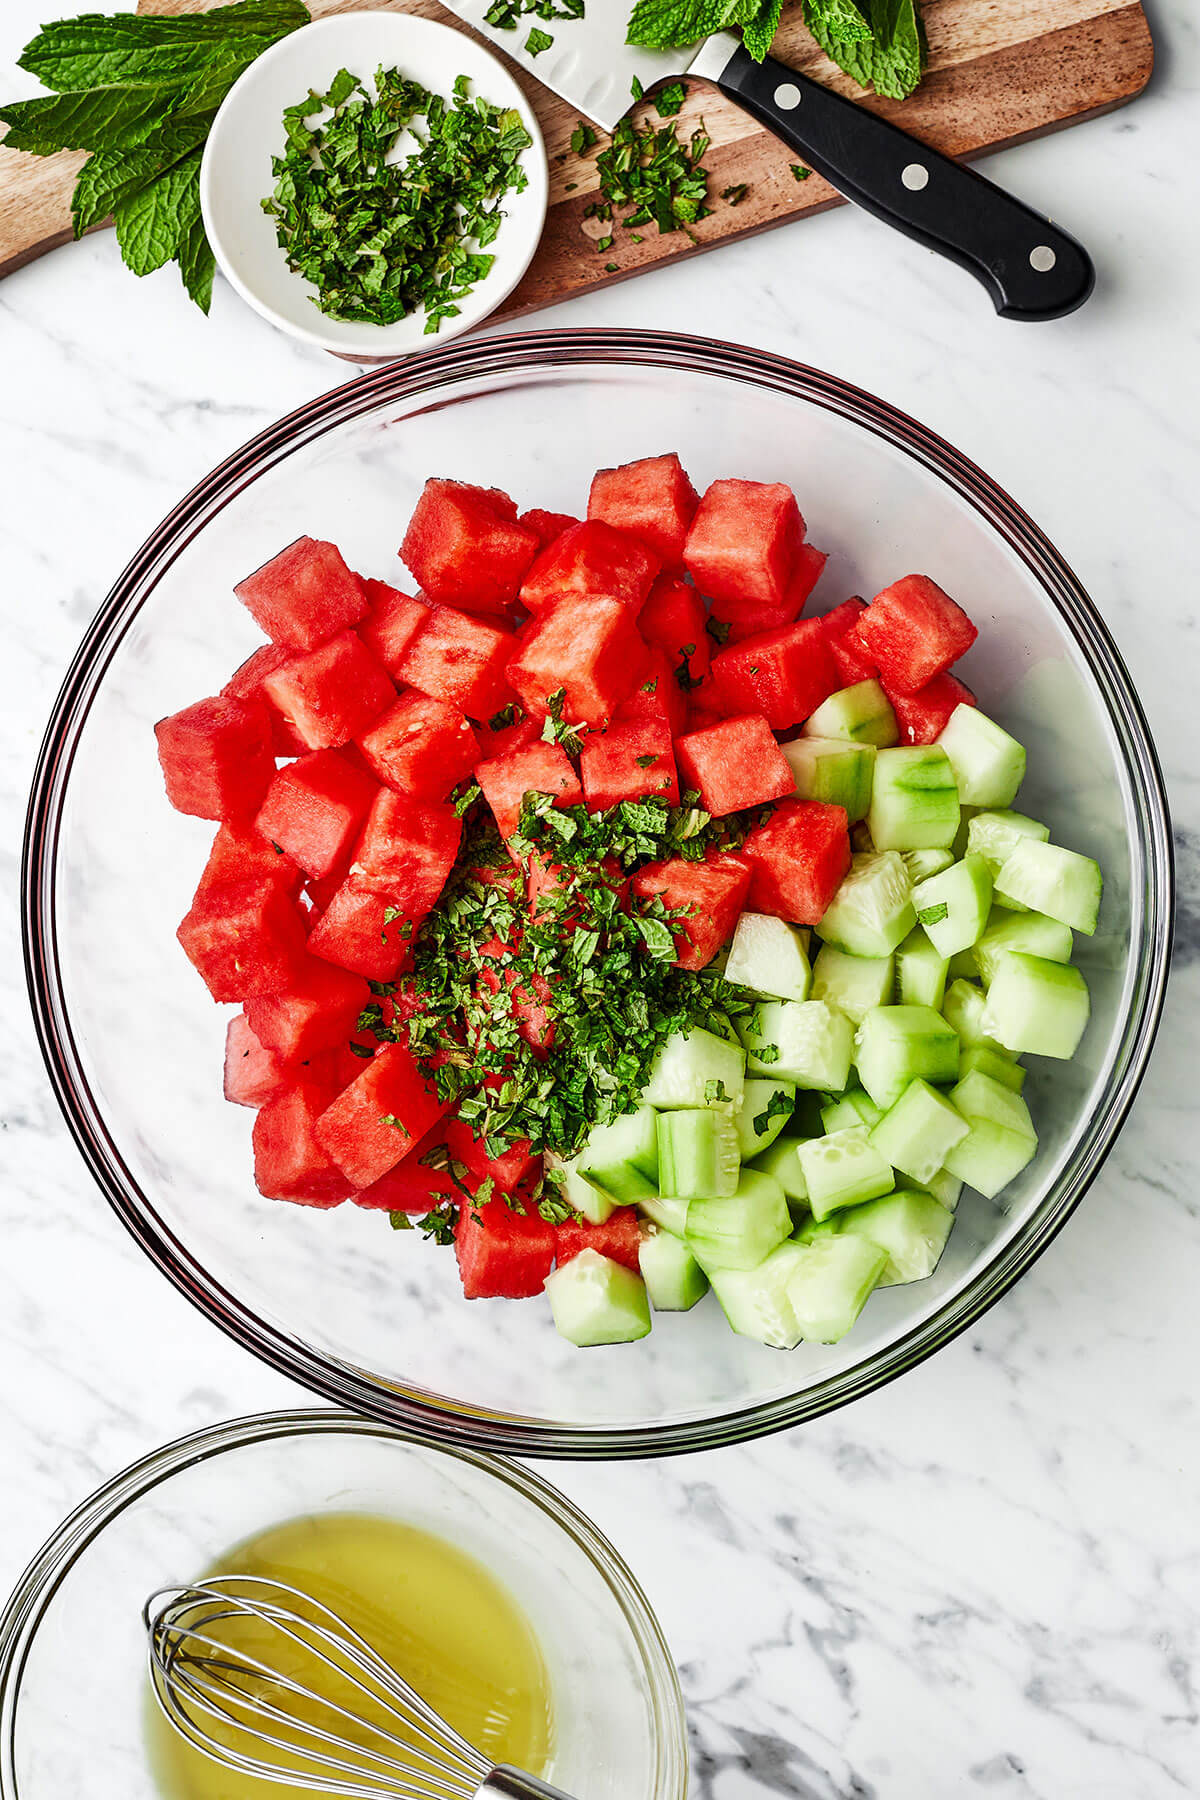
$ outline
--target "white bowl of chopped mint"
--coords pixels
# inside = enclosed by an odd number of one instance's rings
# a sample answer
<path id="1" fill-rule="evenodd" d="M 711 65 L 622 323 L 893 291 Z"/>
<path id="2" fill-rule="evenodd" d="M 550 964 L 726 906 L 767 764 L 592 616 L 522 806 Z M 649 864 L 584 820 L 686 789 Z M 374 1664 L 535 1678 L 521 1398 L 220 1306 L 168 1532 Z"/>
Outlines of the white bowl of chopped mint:
<path id="1" fill-rule="evenodd" d="M 492 52 L 456 29 L 404 13 L 365 12 L 335 16 L 292 33 L 253 62 L 229 92 L 208 136 L 201 172 L 202 217 L 219 266 L 240 295 L 272 324 L 302 340 L 350 357 L 388 359 L 432 347 L 477 325 L 507 298 L 527 270 L 541 236 L 547 208 L 548 170 L 539 126 L 520 89 Z"/>

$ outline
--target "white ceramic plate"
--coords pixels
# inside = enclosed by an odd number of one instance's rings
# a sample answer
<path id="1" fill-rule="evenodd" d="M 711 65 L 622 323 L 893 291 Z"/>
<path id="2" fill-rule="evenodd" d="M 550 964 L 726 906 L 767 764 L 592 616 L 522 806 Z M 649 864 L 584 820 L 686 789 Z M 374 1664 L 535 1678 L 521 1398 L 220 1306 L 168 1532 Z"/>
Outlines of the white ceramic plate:
<path id="1" fill-rule="evenodd" d="M 491 52 L 455 28 L 397 12 L 361 12 L 336 16 L 292 32 L 255 61 L 233 86 L 219 110 L 208 139 L 201 168 L 201 199 L 205 227 L 221 270 L 243 298 L 272 323 L 297 338 L 342 355 L 391 358 L 440 345 L 478 324 L 508 296 L 526 271 L 540 238 L 547 210 L 548 172 L 544 145 L 536 119 L 519 87 Z M 470 78 L 473 92 L 500 106 L 519 109 L 534 142 L 521 158 L 528 186 L 505 199 L 505 218 L 491 250 L 496 259 L 490 274 L 462 301 L 459 316 L 442 320 L 438 333 L 426 335 L 423 311 L 386 327 L 327 318 L 314 303 L 314 286 L 289 270 L 272 221 L 260 203 L 274 188 L 270 162 L 285 149 L 282 112 L 312 91 L 326 92 L 339 69 L 347 68 L 369 86 L 380 67 L 396 67 L 431 91 L 449 97 L 460 73 Z"/>

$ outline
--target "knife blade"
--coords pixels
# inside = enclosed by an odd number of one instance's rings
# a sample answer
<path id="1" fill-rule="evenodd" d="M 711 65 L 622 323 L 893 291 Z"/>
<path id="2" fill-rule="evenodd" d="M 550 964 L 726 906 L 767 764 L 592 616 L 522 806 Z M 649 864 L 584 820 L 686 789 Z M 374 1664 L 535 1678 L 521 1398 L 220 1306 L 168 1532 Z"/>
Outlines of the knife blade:
<path id="1" fill-rule="evenodd" d="M 732 33 L 717 33 L 692 50 L 657 52 L 625 43 L 628 0 L 587 0 L 583 16 L 542 21 L 534 14 L 524 14 L 514 30 L 488 23 L 489 0 L 443 0 L 450 10 L 608 133 L 630 107 L 635 77 L 645 91 L 666 79 L 689 75 L 708 80 L 762 123 L 845 196 L 884 223 L 964 267 L 984 285 L 1001 317 L 1032 321 L 1062 318 L 1083 304 L 1094 289 L 1095 271 L 1088 253 L 1070 234 L 968 167 L 928 148 L 893 124 L 768 56 L 757 64 Z M 524 49 L 529 28 L 536 24 L 552 35 L 553 43 L 535 56 Z"/>

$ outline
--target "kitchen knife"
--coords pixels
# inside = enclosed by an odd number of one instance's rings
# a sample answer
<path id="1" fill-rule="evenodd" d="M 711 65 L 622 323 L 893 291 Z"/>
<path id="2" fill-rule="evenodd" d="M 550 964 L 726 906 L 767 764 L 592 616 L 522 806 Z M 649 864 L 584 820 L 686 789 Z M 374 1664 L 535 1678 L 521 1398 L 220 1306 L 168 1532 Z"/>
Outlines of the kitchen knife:
<path id="1" fill-rule="evenodd" d="M 1088 254 L 1068 233 L 972 170 L 932 150 L 893 125 L 770 57 L 756 64 L 732 33 L 717 33 L 691 52 L 658 52 L 626 44 L 627 0 L 587 0 L 584 17 L 541 22 L 534 13 L 523 16 L 514 30 L 487 23 L 488 0 L 444 0 L 451 10 L 608 133 L 629 108 L 634 77 L 647 91 L 658 82 L 685 74 L 705 78 L 741 105 L 850 200 L 904 234 L 960 264 L 984 283 L 1002 317 L 1029 320 L 1058 319 L 1084 304 L 1092 291 L 1096 274 Z M 523 48 L 530 26 L 544 23 L 554 42 L 534 58 Z"/>

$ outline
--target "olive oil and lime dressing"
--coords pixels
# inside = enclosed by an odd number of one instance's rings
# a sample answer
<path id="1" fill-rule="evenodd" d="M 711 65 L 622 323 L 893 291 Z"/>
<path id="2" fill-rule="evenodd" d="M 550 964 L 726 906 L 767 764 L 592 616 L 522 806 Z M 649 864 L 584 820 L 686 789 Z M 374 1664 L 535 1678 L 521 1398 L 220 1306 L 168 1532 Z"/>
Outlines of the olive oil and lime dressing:
<path id="1" fill-rule="evenodd" d="M 536 1638 L 511 1596 L 475 1559 L 439 1537 L 383 1517 L 347 1513 L 293 1520 L 254 1536 L 222 1558 L 214 1574 L 270 1577 L 294 1586 L 337 1613 L 487 1758 L 545 1774 L 553 1749 L 553 1718 L 548 1676 Z M 149 1695 L 147 1729 L 151 1766 L 164 1800 L 312 1800 L 301 1776 L 294 1787 L 225 1772 L 177 1735 Z M 322 1674 L 311 1656 L 298 1650 L 292 1667 L 286 1666 L 287 1647 L 272 1629 L 252 1621 L 223 1624 L 224 1640 L 305 1682 L 330 1700 L 349 1702 L 334 1673 Z M 292 1701 L 295 1717 L 329 1725 L 328 1714 Z M 223 1729 L 226 1742 L 238 1734 Z"/>

